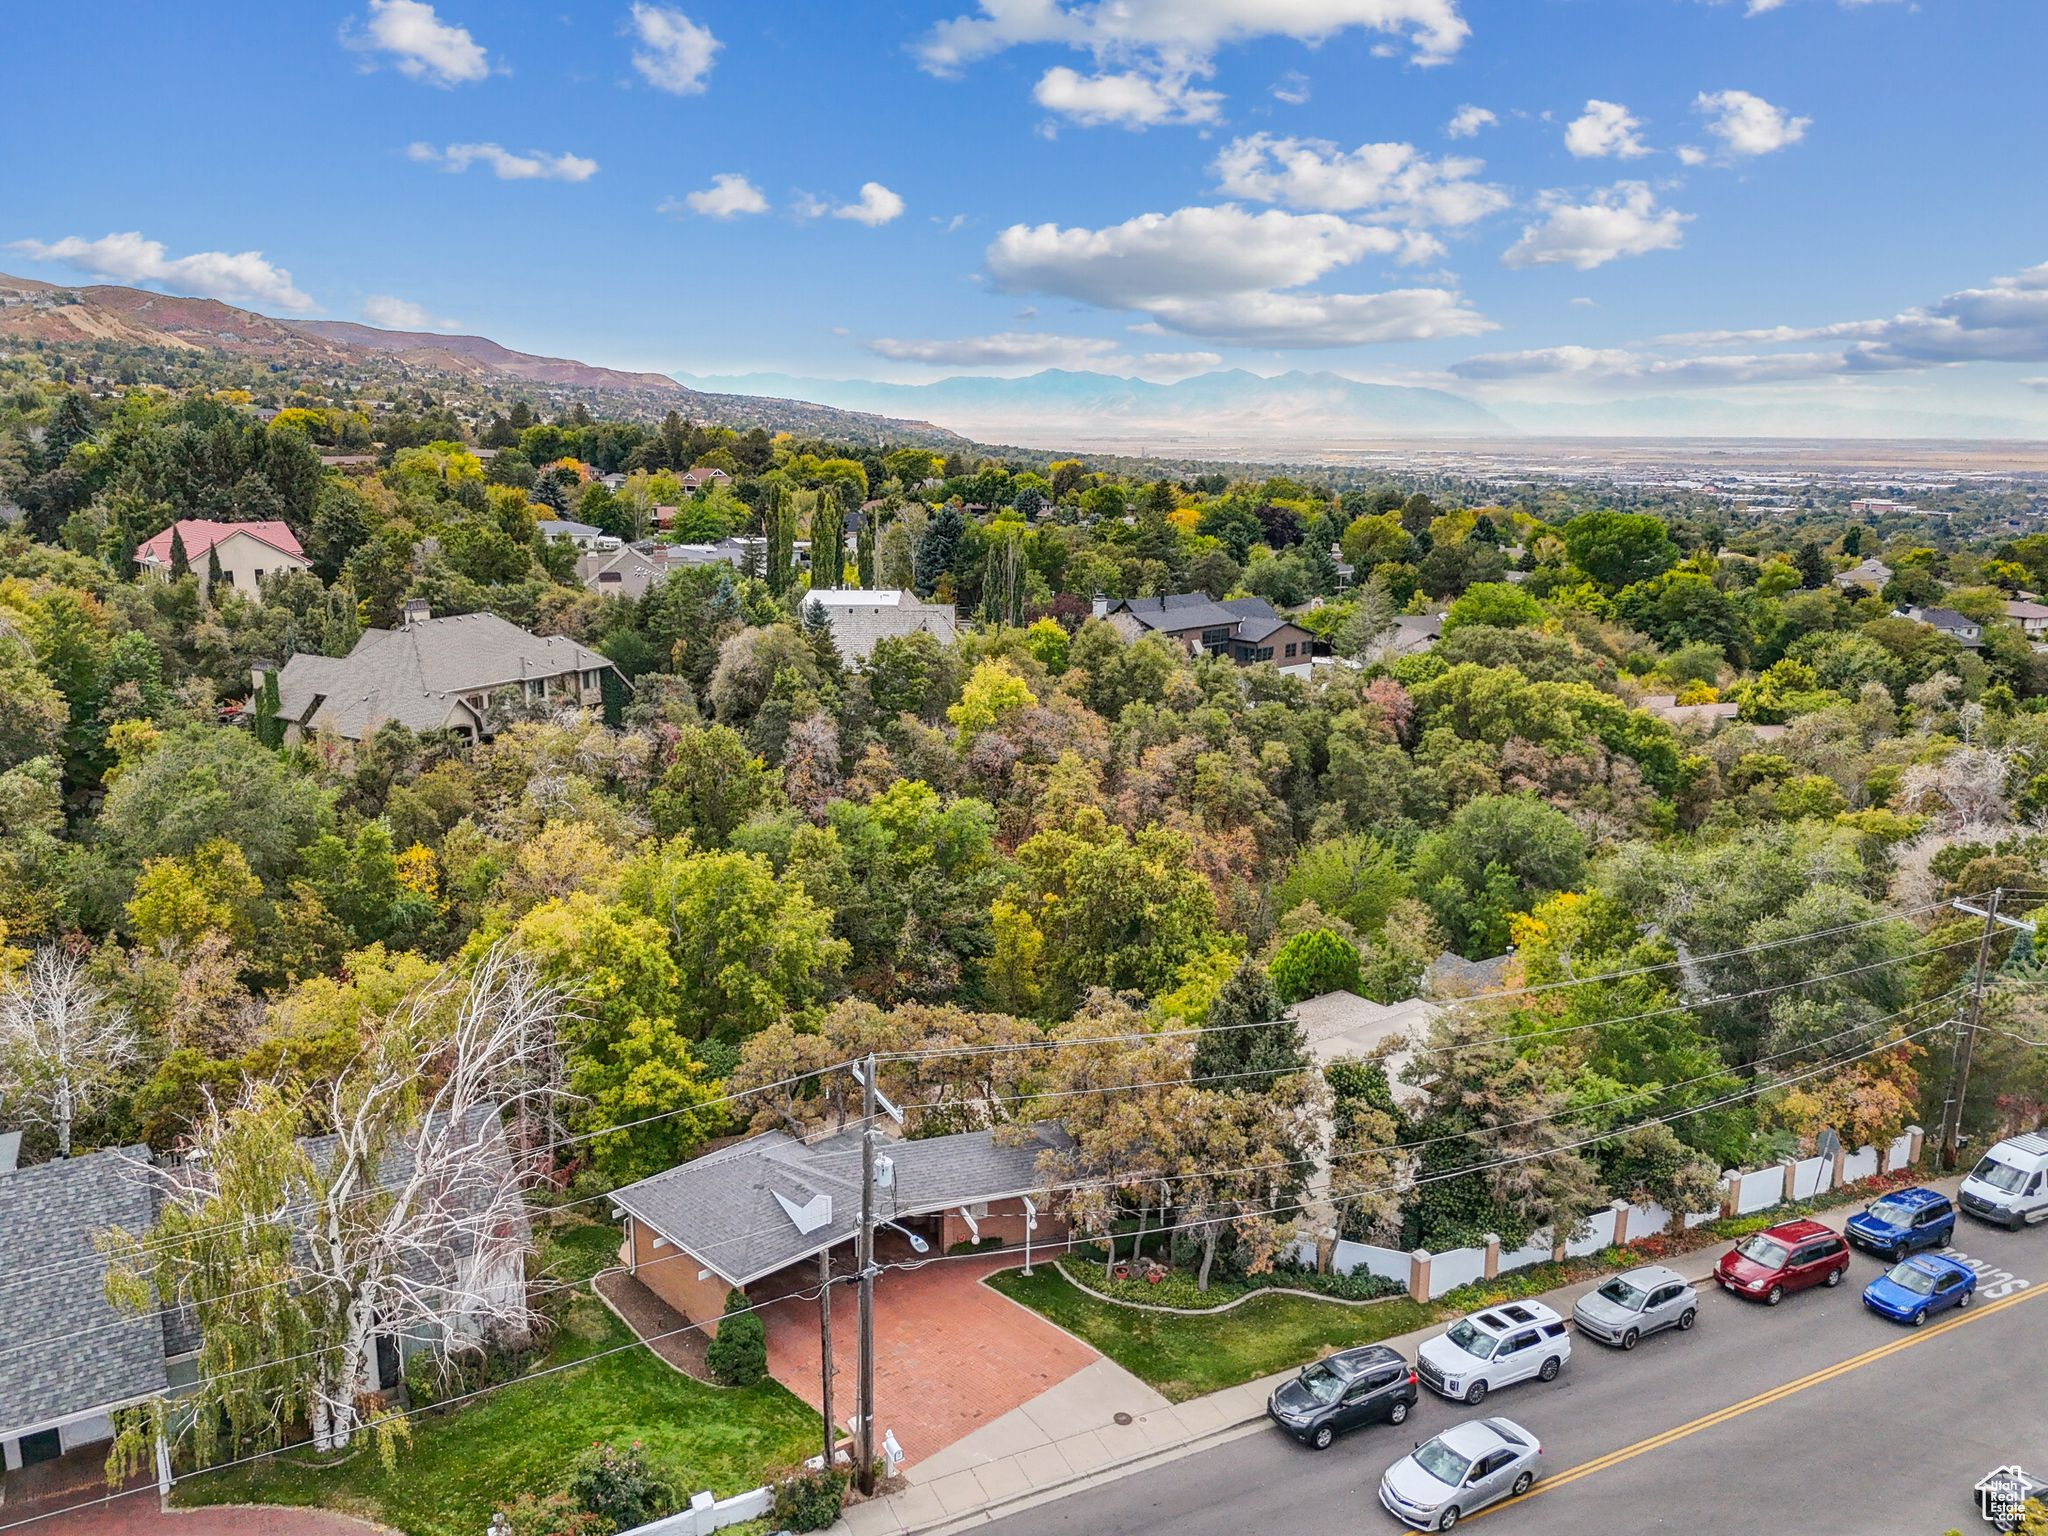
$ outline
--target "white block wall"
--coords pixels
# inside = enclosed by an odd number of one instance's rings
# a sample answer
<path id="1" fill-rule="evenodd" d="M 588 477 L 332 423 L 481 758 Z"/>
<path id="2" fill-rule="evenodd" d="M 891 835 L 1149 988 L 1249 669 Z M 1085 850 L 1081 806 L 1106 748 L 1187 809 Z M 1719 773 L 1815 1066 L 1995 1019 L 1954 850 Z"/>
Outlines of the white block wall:
<path id="1" fill-rule="evenodd" d="M 1589 1229 L 1585 1235 L 1568 1239 L 1565 1247 L 1566 1257 L 1580 1257 L 1595 1253 L 1611 1245 L 1614 1237 L 1614 1211 L 1610 1208 L 1598 1213 L 1590 1219 Z"/>
<path id="2" fill-rule="evenodd" d="M 1337 1274 L 1350 1275 L 1362 1269 L 1376 1276 L 1394 1281 L 1406 1287 L 1410 1279 L 1410 1257 L 1408 1253 L 1340 1239 L 1334 1244 L 1332 1268 Z"/>
<path id="3" fill-rule="evenodd" d="M 1876 1175 L 1879 1167 L 1877 1150 L 1871 1147 L 1862 1147 L 1848 1154 L 1844 1162 L 1844 1183 L 1860 1182 Z"/>
<path id="4" fill-rule="evenodd" d="M 1484 1277 L 1486 1251 L 1482 1248 L 1465 1248 L 1431 1256 L 1429 1293 L 1432 1299 Z"/>
<path id="5" fill-rule="evenodd" d="M 1553 1250 L 1552 1240 L 1548 1231 L 1540 1231 L 1533 1234 L 1523 1246 L 1511 1251 L 1503 1250 L 1499 1266 L 1502 1273 L 1515 1269 L 1550 1261 Z"/>
<path id="6" fill-rule="evenodd" d="M 1739 1187 L 1736 1210 L 1738 1214 L 1747 1214 L 1781 1202 L 1783 1197 L 1783 1173 L 1781 1167 L 1773 1166 L 1743 1175 Z"/>

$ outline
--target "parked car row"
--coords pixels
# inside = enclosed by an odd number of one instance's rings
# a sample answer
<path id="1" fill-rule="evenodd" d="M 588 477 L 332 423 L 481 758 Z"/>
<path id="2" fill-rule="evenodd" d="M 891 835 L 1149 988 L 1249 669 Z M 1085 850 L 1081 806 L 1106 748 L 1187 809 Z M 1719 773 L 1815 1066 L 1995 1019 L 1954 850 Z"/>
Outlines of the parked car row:
<path id="1" fill-rule="evenodd" d="M 1270 1395 L 1268 1415 L 1294 1438 L 1317 1450 L 1327 1449 L 1341 1433 L 1373 1423 L 1404 1424 L 1419 1401 L 1421 1386 L 1453 1401 L 1476 1407 L 1495 1389 L 1526 1380 L 1554 1381 L 1572 1355 L 1572 1330 L 1626 1352 L 1661 1330 L 1691 1331 L 1698 1319 L 1699 1297 L 1694 1286 L 1667 1266 L 1650 1264 L 1611 1277 L 1576 1302 L 1570 1323 L 1539 1300 L 1512 1300 L 1472 1313 L 1422 1345 L 1413 1364 L 1385 1344 L 1357 1347 L 1312 1363 Z M 2037 1218 L 2020 1205 L 2048 1181 L 2048 1136 L 2020 1137 L 1992 1148 L 1963 1185 L 1960 1205 L 1934 1189 L 1910 1188 L 1889 1193 L 1849 1219 L 1843 1234 L 1809 1218 L 1783 1222 L 1749 1235 L 1716 1262 L 1712 1278 L 1729 1293 L 1775 1307 L 1799 1289 L 1838 1286 L 1849 1269 L 1852 1245 L 1891 1262 L 1862 1292 L 1865 1308 L 1887 1319 L 1919 1327 L 1944 1310 L 1969 1307 L 1978 1279 L 1971 1266 L 1942 1256 L 1953 1238 L 1958 1215 L 1991 1201 L 1991 1219 L 2018 1225 Z M 1536 1479 L 1541 1447 L 1533 1434 L 1507 1418 L 1465 1420 L 1402 1458 L 1382 1477 L 1379 1499 L 1388 1511 L 1418 1530 L 1441 1531 L 1494 1502 L 1527 1492 Z"/>

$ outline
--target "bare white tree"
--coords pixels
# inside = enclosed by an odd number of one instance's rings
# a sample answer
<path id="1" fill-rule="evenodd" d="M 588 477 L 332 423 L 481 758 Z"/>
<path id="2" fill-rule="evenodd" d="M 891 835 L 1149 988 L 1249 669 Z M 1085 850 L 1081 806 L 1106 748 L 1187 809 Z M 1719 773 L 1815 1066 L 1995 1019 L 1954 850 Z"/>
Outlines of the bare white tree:
<path id="1" fill-rule="evenodd" d="M 78 959 L 55 945 L 37 949 L 21 972 L 0 988 L 0 1104 L 13 1104 L 21 1120 L 53 1129 L 59 1156 L 70 1156 L 74 1120 L 91 1108 L 113 1075 L 137 1055 L 137 1031 L 125 1011 L 111 1004 Z"/>
<path id="2" fill-rule="evenodd" d="M 1901 788 L 1901 801 L 1909 810 L 1930 814 L 1934 830 L 1951 834 L 1995 833 L 2010 826 L 2013 814 L 2008 788 L 2020 759 L 2007 749 L 1967 745 L 1952 749 L 1935 763 L 1915 763 L 1905 774 Z"/>
<path id="3" fill-rule="evenodd" d="M 266 1178 L 238 1148 L 276 1144 L 251 1133 L 253 1120 L 276 1111 L 276 1092 L 253 1084 L 241 1108 L 202 1122 L 186 1162 L 167 1176 L 176 1220 L 161 1224 L 159 1233 L 193 1232 L 208 1240 L 237 1218 L 287 1228 L 294 1323 L 313 1336 L 289 1393 L 302 1406 L 319 1450 L 343 1448 L 366 1422 L 366 1404 L 380 1384 L 376 1341 L 386 1335 L 431 1348 L 440 1361 L 532 1326 L 523 1263 L 531 1243 L 524 1196 L 533 1168 L 509 1143 L 507 1118 L 545 1120 L 561 1074 L 554 1060 L 570 994 L 541 976 L 533 960 L 500 943 L 465 973 L 450 969 L 405 999 L 375 1027 L 361 1055 L 330 1087 L 321 1110 L 333 1134 L 309 1140 L 271 1165 L 288 1171 Z M 209 1299 L 206 1291 L 223 1268 L 208 1245 L 181 1252 L 160 1240 L 150 1245 L 152 1280 L 166 1299 L 195 1303 L 205 1333 L 258 1326 L 238 1289 Z M 248 1194 L 283 1185 L 282 1200 L 252 1212 Z M 200 1392 L 211 1392 L 203 1356 Z"/>

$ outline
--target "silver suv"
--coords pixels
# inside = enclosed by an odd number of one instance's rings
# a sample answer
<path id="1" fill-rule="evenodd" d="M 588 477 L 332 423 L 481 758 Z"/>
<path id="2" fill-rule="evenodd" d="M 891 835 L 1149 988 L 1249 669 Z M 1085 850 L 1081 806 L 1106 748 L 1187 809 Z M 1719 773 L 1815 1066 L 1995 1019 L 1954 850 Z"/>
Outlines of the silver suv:
<path id="1" fill-rule="evenodd" d="M 1447 1332 L 1423 1344 L 1416 1368 L 1422 1382 L 1440 1395 L 1477 1406 L 1490 1390 L 1534 1377 L 1547 1382 L 1555 1379 L 1572 1350 L 1565 1320 L 1542 1302 L 1526 1300 L 1499 1304 L 1459 1320 Z"/>
<path id="2" fill-rule="evenodd" d="M 1579 1300 L 1573 1310 L 1573 1321 L 1580 1333 L 1632 1351 L 1643 1336 L 1668 1328 L 1690 1331 L 1696 1320 L 1698 1301 L 1696 1290 L 1674 1271 L 1662 1266 L 1648 1265 L 1616 1275 Z"/>

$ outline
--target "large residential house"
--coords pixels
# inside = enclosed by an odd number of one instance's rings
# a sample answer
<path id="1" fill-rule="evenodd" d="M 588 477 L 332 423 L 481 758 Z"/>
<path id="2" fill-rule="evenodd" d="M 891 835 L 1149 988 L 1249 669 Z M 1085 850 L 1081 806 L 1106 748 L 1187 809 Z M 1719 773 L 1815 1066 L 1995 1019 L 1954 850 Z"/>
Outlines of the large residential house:
<path id="1" fill-rule="evenodd" d="M 401 628 L 366 630 L 346 658 L 295 654 L 279 673 L 279 715 L 290 743 L 310 733 L 324 732 L 350 740 L 366 740 L 386 723 L 399 723 L 419 732 L 447 729 L 476 742 L 495 733 L 497 706 L 509 701 L 600 706 L 605 673 L 616 671 L 610 659 L 564 636 L 538 637 L 488 612 L 433 619 L 423 601 L 409 600 Z"/>
<path id="2" fill-rule="evenodd" d="M 539 519 L 535 524 L 537 533 L 544 539 L 567 538 L 580 549 L 589 550 L 609 546 L 616 548 L 620 542 L 616 537 L 593 525 L 565 519 Z"/>
<path id="3" fill-rule="evenodd" d="M 183 544 L 189 570 L 206 590 L 213 559 L 217 556 L 223 578 L 243 597 L 260 601 L 260 580 L 280 570 L 306 570 L 311 565 L 293 531 L 283 521 L 227 522 L 188 519 L 176 522 L 138 547 L 133 558 L 143 571 L 165 582 L 172 578 L 174 561 L 173 540 Z"/>
<path id="4" fill-rule="evenodd" d="M 1853 566 L 1834 575 L 1833 582 L 1844 591 L 1859 587 L 1878 594 L 1891 580 L 1894 574 L 1892 569 L 1876 556 L 1868 556 Z"/>
<path id="5" fill-rule="evenodd" d="M 809 1285 L 818 1253 L 850 1246 L 860 1225 L 862 1153 L 857 1128 L 804 1141 L 777 1129 L 746 1138 L 614 1192 L 612 1202 L 626 1217 L 620 1259 L 637 1280 L 689 1320 L 713 1333 L 733 1291 L 772 1295 L 778 1278 L 803 1265 L 796 1278 Z M 877 1159 L 877 1217 L 884 1224 L 943 1255 L 957 1243 L 996 1239 L 1011 1245 L 1063 1243 L 1066 1223 L 1045 1209 L 1037 1158 L 1046 1150 L 1071 1144 L 1057 1126 L 1041 1123 L 1022 1144 L 1004 1144 L 987 1130 L 888 1143 Z"/>
<path id="6" fill-rule="evenodd" d="M 190 1383 L 199 1340 L 183 1315 L 160 1310 L 136 1316 L 115 1310 L 105 1295 L 106 1259 L 95 1246 L 95 1237 L 115 1226 L 139 1236 L 156 1222 L 156 1202 L 147 1147 L 106 1150 L 24 1168 L 12 1166 L 15 1138 L 10 1136 L 6 1170 L 0 1172 L 0 1295 L 20 1337 L 0 1351 L 0 1457 L 8 1474 L 39 1466 L 112 1438 L 114 1412 L 167 1394 L 178 1382 Z"/>
<path id="7" fill-rule="evenodd" d="M 832 630 L 835 645 L 843 658 L 864 662 L 880 639 L 928 632 L 943 644 L 953 642 L 957 627 L 956 609 L 949 605 L 923 603 L 911 592 L 894 589 L 813 589 L 804 599 L 806 608 L 814 606 L 823 613 Z"/>
<path id="8" fill-rule="evenodd" d="M 1264 599 L 1252 597 L 1216 601 L 1199 592 L 1156 597 L 1115 600 L 1099 596 L 1094 601 L 1093 616 L 1109 622 L 1130 642 L 1148 633 L 1164 634 L 1193 654 L 1225 655 L 1241 667 L 1267 661 L 1282 666 L 1306 660 L 1313 655 L 1313 638 L 1308 632 L 1276 612 Z"/>
<path id="9" fill-rule="evenodd" d="M 139 1238 L 156 1225 L 163 1189 L 148 1147 L 98 1151 L 28 1167 L 13 1166 L 18 1134 L 0 1137 L 0 1296 L 19 1333 L 0 1349 L 0 1464 L 8 1478 L 0 1498 L 12 1512 L 19 1492 L 29 1504 L 43 1489 L 36 1469 L 65 1458 L 82 1463 L 96 1494 L 116 1411 L 177 1393 L 196 1382 L 201 1336 L 190 1308 L 159 1306 L 138 1316 L 115 1308 L 105 1296 L 106 1258 L 96 1241 L 114 1227 Z M 383 1335 L 375 1340 L 372 1386 L 385 1391 L 401 1385 L 404 1362 L 423 1348 L 467 1348 L 484 1342 L 484 1318 L 511 1313 L 524 1285 L 524 1224 L 487 1246 L 467 1245 L 441 1259 L 421 1254 L 406 1269 L 411 1282 L 447 1298 L 434 1337 Z M 458 1134 L 501 1162 L 510 1155 L 497 1107 L 479 1104 L 465 1119 Z M 377 1172 L 381 1188 L 398 1189 L 415 1174 L 411 1148 L 401 1145 Z M 334 1137 L 311 1137 L 299 1143 L 317 1168 L 331 1159 Z"/>
<path id="10" fill-rule="evenodd" d="M 2028 599 L 2012 599 L 2005 602 L 2004 607 L 2007 618 L 2018 624 L 2028 640 L 2036 650 L 2048 649 L 2048 605 Z"/>
<path id="11" fill-rule="evenodd" d="M 682 488 L 689 493 L 702 489 L 708 490 L 718 485 L 730 485 L 732 478 L 728 472 L 719 467 L 700 464 L 683 473 L 679 478 Z"/>
<path id="12" fill-rule="evenodd" d="M 1965 649 L 1982 649 L 1982 625 L 1951 608 L 1934 606 L 1928 607 L 1915 606 L 1908 609 L 1905 616 L 1924 624 L 1951 638 Z"/>

